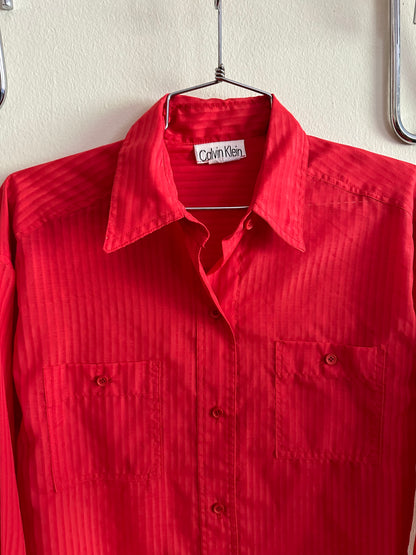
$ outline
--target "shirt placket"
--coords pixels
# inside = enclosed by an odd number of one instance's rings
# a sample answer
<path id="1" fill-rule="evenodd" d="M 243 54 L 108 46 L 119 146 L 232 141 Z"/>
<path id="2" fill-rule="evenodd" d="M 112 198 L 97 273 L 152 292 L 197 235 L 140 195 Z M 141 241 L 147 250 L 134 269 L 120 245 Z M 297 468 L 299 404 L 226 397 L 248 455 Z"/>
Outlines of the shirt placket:
<path id="1" fill-rule="evenodd" d="M 197 423 L 197 468 L 198 496 L 201 542 L 201 555 L 211 555 L 214 551 L 220 555 L 233 555 L 238 553 L 238 542 L 236 516 L 236 380 L 237 364 L 235 335 L 231 324 L 221 305 L 201 263 L 200 256 L 201 250 L 210 236 L 206 227 L 201 225 L 204 237 L 195 251 L 195 242 L 190 240 L 189 245 L 193 244 L 192 254 L 194 265 L 198 272 L 206 294 L 206 302 L 198 303 L 201 311 L 197 314 L 196 323 Z"/>

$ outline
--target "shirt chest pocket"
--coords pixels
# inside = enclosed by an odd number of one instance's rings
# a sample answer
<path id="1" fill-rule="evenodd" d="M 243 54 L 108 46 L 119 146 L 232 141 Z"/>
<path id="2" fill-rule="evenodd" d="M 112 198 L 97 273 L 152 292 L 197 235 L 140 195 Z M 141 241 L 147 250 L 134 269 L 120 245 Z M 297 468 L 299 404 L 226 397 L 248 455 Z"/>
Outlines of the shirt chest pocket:
<path id="1" fill-rule="evenodd" d="M 121 480 L 145 484 L 160 474 L 161 445 L 160 390 L 160 361 L 137 361 L 97 363 L 66 363 L 43 367 L 44 383 L 52 476 L 55 492 L 76 484 L 95 480 L 108 481 Z"/>
<path id="2" fill-rule="evenodd" d="M 293 459 L 319 461 L 333 460 L 375 464 L 380 463 L 383 416 L 385 346 L 356 346 L 326 342 L 278 340 L 275 344 L 275 455 L 276 459 Z"/>

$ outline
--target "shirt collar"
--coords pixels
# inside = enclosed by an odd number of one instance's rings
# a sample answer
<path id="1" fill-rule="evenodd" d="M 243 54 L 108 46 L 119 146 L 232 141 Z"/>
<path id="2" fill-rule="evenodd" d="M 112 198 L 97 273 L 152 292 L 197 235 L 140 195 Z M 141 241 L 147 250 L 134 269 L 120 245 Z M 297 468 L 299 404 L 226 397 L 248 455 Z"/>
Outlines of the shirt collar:
<path id="1" fill-rule="evenodd" d="M 120 149 L 111 196 L 109 215 L 103 249 L 109 253 L 121 248 L 170 223 L 185 217 L 192 221 L 197 221 L 179 200 L 177 188 L 174 181 L 168 152 L 164 141 L 166 136 L 180 129 L 183 122 L 191 132 L 208 120 L 210 126 L 217 126 L 219 141 L 244 137 L 244 122 L 252 122 L 259 115 L 266 115 L 267 130 L 264 155 L 247 215 L 252 211 L 261 216 L 280 237 L 293 247 L 304 252 L 303 221 L 305 189 L 305 173 L 308 157 L 308 141 L 306 135 L 296 120 L 278 101 L 274 95 L 271 110 L 268 96 L 221 99 L 205 99 L 182 95 L 172 97 L 169 110 L 171 123 L 165 132 L 166 94 L 136 121 L 128 133 Z M 226 137 L 223 131 L 223 123 L 228 121 L 233 117 L 243 131 L 241 136 Z M 200 144 L 209 141 L 199 140 Z"/>

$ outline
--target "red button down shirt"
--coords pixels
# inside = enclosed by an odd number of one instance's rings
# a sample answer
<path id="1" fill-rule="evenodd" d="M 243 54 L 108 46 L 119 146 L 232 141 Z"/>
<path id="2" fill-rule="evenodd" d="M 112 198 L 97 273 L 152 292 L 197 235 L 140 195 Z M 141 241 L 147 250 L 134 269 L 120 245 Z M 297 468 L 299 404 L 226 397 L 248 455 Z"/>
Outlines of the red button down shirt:
<path id="1" fill-rule="evenodd" d="M 13 173 L 1 187 L 0 269 L 1 365 L 0 396 L 0 503 L 1 555 L 406 555 L 411 533 L 415 484 L 416 442 L 416 408 L 415 317 L 413 288 L 415 165 L 308 136 L 280 103 L 265 96 L 225 99 L 173 96 L 169 126 L 165 132 L 166 95 L 135 122 L 125 140 Z M 243 139 L 247 157 L 225 163 L 197 164 L 193 145 Z M 194 210 L 199 206 L 250 206 L 238 209 Z"/>

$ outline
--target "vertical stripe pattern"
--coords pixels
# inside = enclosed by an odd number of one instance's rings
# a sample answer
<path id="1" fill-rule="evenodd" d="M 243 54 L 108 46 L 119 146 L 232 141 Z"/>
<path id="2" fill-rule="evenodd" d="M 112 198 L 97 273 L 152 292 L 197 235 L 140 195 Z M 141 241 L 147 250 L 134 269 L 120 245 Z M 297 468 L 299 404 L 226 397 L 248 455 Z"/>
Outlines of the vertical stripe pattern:
<path id="1" fill-rule="evenodd" d="M 18 555 L 314 555 L 407 555 L 412 528 L 416 457 L 416 382 L 414 276 L 414 209 L 416 166 L 308 135 L 274 96 L 272 105 L 266 96 L 226 99 L 201 99 L 183 95 L 172 97 L 168 130 L 164 130 L 166 94 L 136 121 L 124 140 L 13 173 L 0 188 L 0 553 Z M 194 144 L 243 140 L 247 157 L 222 163 L 196 164 Z M 249 206 L 231 210 L 192 210 L 193 206 Z"/>

